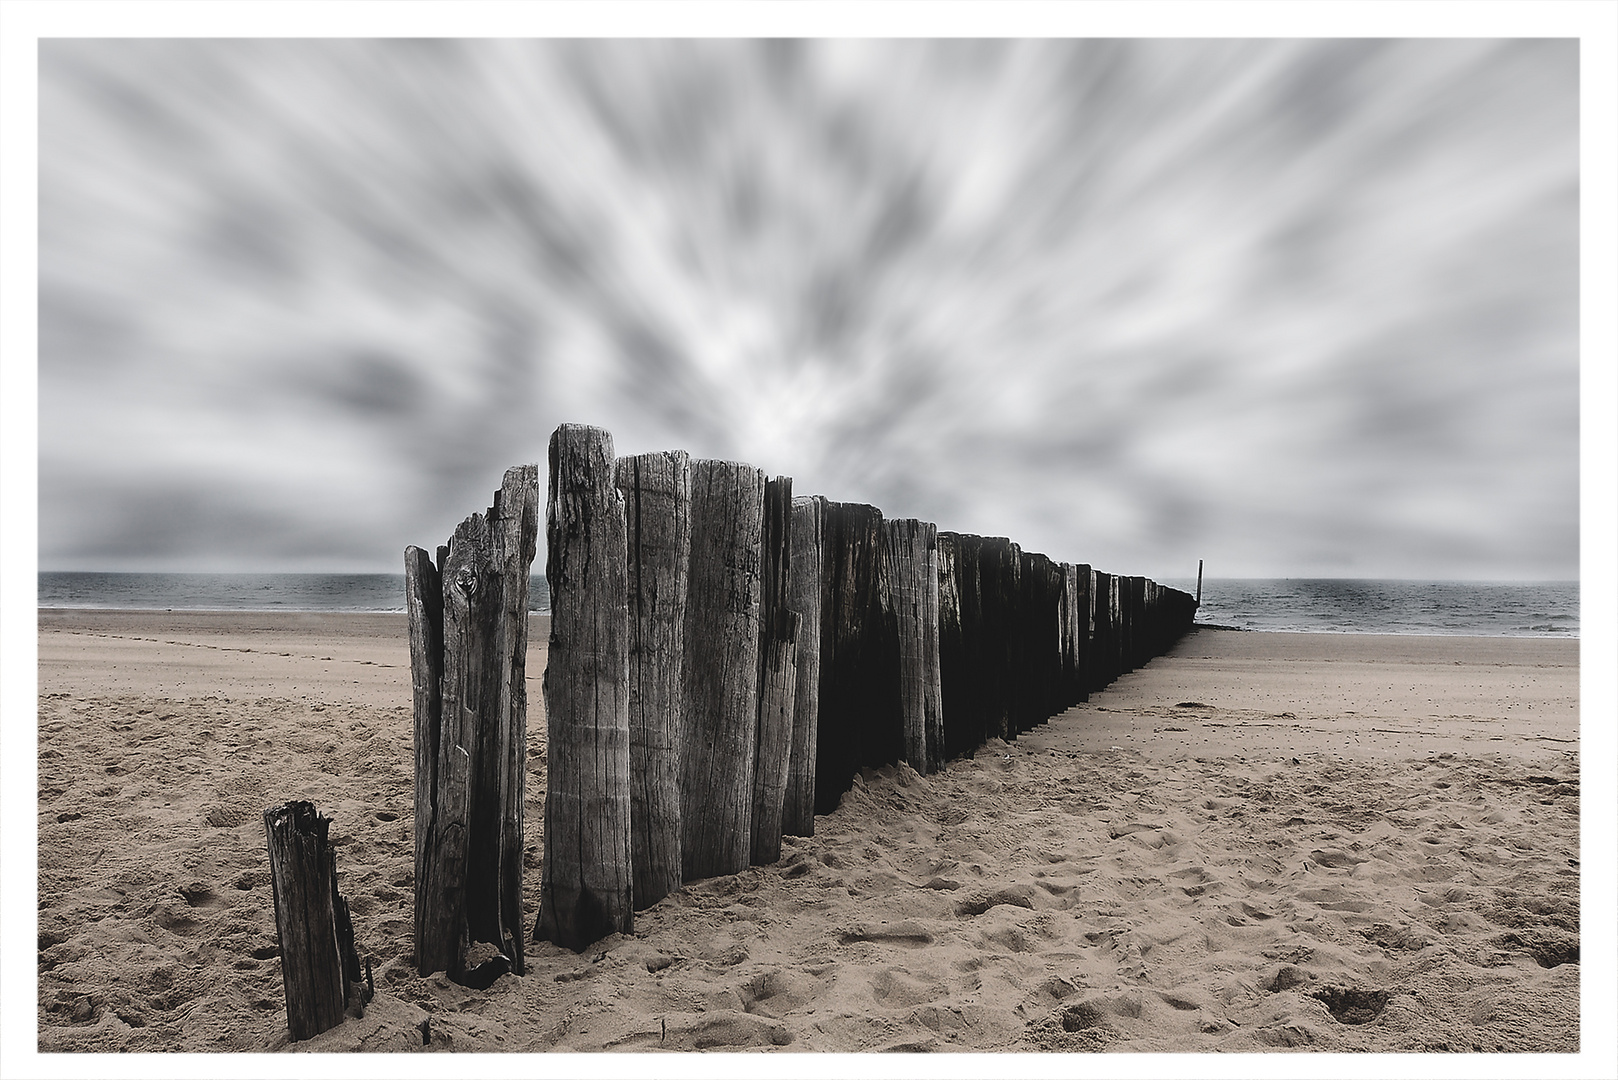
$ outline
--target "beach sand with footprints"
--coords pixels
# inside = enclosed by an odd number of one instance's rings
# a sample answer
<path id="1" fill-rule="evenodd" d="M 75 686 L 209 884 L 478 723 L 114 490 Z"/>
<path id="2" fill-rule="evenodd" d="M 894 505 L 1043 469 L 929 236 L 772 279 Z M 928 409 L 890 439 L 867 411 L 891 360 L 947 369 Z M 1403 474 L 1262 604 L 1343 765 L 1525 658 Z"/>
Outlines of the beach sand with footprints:
<path id="1" fill-rule="evenodd" d="M 1011 743 L 993 741 L 925 779 L 902 765 L 866 772 L 810 838 L 787 838 L 780 863 L 691 884 L 636 917 L 634 935 L 605 938 L 581 954 L 531 942 L 528 973 L 478 992 L 414 972 L 411 679 L 403 615 L 49 611 L 39 612 L 38 1050 L 55 1051 L 1305 1051 L 1575 1051 L 1579 1045 L 1579 647 L 1577 641 L 1194 632 L 1170 652 Z M 377 990 L 364 1015 L 304 1043 L 289 1044 L 261 810 L 302 797 L 331 817 L 338 876 Z M 531 625 L 525 902 L 529 927 L 537 914 L 544 805 L 543 616 Z"/>

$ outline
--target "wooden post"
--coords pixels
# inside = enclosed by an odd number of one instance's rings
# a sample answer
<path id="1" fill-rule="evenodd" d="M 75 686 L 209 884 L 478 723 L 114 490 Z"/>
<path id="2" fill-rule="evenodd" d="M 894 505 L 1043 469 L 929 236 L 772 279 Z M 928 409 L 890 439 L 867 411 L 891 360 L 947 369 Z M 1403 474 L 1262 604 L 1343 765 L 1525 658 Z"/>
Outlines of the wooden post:
<path id="1" fill-rule="evenodd" d="M 787 597 L 791 584 L 791 478 L 778 476 L 765 483 L 763 514 L 759 665 L 749 857 L 753 865 L 768 865 L 780 859 L 782 815 L 790 766 L 796 685 L 796 656 L 801 617 L 788 609 Z"/>
<path id="2" fill-rule="evenodd" d="M 1090 667 L 1090 690 L 1099 690 L 1109 685 L 1115 675 L 1115 623 L 1113 619 L 1114 590 L 1115 582 L 1112 575 L 1098 571 L 1093 580 L 1094 642 L 1095 646 Z"/>
<path id="3" fill-rule="evenodd" d="M 860 767 L 898 761 L 903 752 L 898 703 L 897 661 L 882 605 L 885 562 L 881 538 L 882 512 L 869 505 L 831 502 L 827 506 L 822 619 L 819 726 L 816 769 L 816 812 L 832 813 Z"/>
<path id="4" fill-rule="evenodd" d="M 548 735 L 544 854 L 539 914 L 534 937 L 577 951 L 608 935 L 633 931 L 628 686 L 627 541 L 625 502 L 612 481 L 613 459 L 611 435 L 598 428 L 567 424 L 556 429 L 550 441 L 546 576 L 551 592 L 551 631 L 544 685 Z"/>
<path id="5" fill-rule="evenodd" d="M 1089 693 L 1093 686 L 1093 659 L 1096 638 L 1095 615 L 1096 591 L 1096 573 L 1090 564 L 1078 564 L 1077 569 L 1078 587 L 1081 591 L 1077 614 L 1076 633 L 1078 652 L 1076 679 L 1079 702 L 1088 701 Z"/>
<path id="6" fill-rule="evenodd" d="M 319 815 L 312 802 L 294 801 L 264 811 L 278 939 L 291 1040 L 300 1042 L 340 1024 L 351 1006 L 360 1017 L 373 992 L 368 962 L 363 981 L 348 906 L 337 890 L 334 852 L 328 841 L 329 818 Z"/>
<path id="7" fill-rule="evenodd" d="M 893 627 L 897 648 L 898 680 L 904 760 L 922 776 L 935 771 L 943 765 L 944 736 L 942 727 L 939 644 L 938 540 L 936 526 L 913 518 L 883 521 L 883 535 L 886 563 L 884 609 Z"/>
<path id="8" fill-rule="evenodd" d="M 1197 607 L 1200 607 L 1200 603 L 1202 588 L 1203 566 L 1203 560 L 1199 559 L 1195 600 Z"/>
<path id="9" fill-rule="evenodd" d="M 443 969 L 454 979 L 486 985 L 503 972 L 524 972 L 521 920 L 523 799 L 526 777 L 526 676 L 528 581 L 537 539 L 537 466 L 510 468 L 489 510 L 464 520 L 433 564 L 419 547 L 406 550 L 406 585 L 415 716 L 416 882 L 416 963 L 421 975 Z M 470 942 L 492 943 L 499 953 L 473 973 L 464 966 Z"/>
<path id="10" fill-rule="evenodd" d="M 682 753 L 682 874 L 686 881 L 738 872 L 747 866 L 750 858 L 753 769 L 755 763 L 759 664 L 764 476 L 757 468 L 732 462 L 697 460 L 691 466 L 691 554 L 684 642 L 684 745 Z"/>
<path id="11" fill-rule="evenodd" d="M 958 603 L 959 645 L 950 645 L 943 612 L 944 596 L 941 583 L 941 624 L 940 656 L 946 746 L 951 757 L 970 754 L 985 742 L 989 710 L 987 702 L 989 674 L 982 581 L 982 536 L 951 533 L 950 543 L 955 581 L 954 593 Z"/>
<path id="12" fill-rule="evenodd" d="M 938 577 L 938 627 L 940 683 L 940 708 L 944 722 L 944 744 L 948 757 L 960 755 L 966 742 L 963 721 L 968 717 L 964 691 L 967 677 L 962 619 L 960 534 L 939 531 L 937 539 Z"/>
<path id="13" fill-rule="evenodd" d="M 758 694 L 758 720 L 750 829 L 750 862 L 754 865 L 770 865 L 780 860 L 783 813 L 790 766 L 797 681 L 797 644 L 803 622 L 799 613 L 778 607 L 772 614 L 761 638 L 761 670 Z"/>
<path id="14" fill-rule="evenodd" d="M 781 828 L 783 835 L 812 836 L 814 829 L 814 798 L 819 706 L 822 567 L 826 499 L 820 496 L 794 497 L 791 504 L 791 555 L 786 607 L 802 615 L 797 643 L 792 738 Z"/>
<path id="15" fill-rule="evenodd" d="M 625 496 L 627 539 L 627 577 L 632 870 L 633 907 L 638 911 L 650 906 L 681 886 L 680 754 L 683 746 L 683 637 L 690 552 L 690 458 L 683 450 L 619 458 L 614 467 L 615 484 Z"/>

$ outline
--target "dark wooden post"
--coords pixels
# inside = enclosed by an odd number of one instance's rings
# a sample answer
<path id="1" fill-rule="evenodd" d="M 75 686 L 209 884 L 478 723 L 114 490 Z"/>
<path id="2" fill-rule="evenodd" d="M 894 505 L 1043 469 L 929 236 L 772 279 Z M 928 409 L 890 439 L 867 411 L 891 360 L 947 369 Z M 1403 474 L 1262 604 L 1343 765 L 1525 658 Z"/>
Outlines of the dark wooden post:
<path id="1" fill-rule="evenodd" d="M 444 970 L 457 980 L 486 984 L 505 971 L 523 973 L 521 890 L 524 786 L 526 779 L 526 676 L 528 581 L 537 539 L 537 466 L 510 468 L 490 510 L 464 520 L 434 564 L 419 547 L 406 550 L 406 577 L 415 715 L 416 883 L 416 963 L 421 974 Z M 499 952 L 474 974 L 465 969 L 469 942 L 491 943 Z"/>
<path id="2" fill-rule="evenodd" d="M 780 859 L 782 815 L 790 766 L 796 685 L 796 656 L 801 617 L 788 609 L 787 596 L 791 586 L 791 535 L 792 513 L 791 478 L 779 476 L 766 481 L 763 512 L 759 671 L 750 829 L 750 863 L 766 866 Z"/>
<path id="3" fill-rule="evenodd" d="M 939 611 L 937 526 L 914 519 L 884 520 L 883 535 L 886 563 L 884 607 L 895 634 L 904 760 L 921 775 L 936 771 L 943 763 L 943 742 L 938 629 Z"/>
<path id="4" fill-rule="evenodd" d="M 869 505 L 831 502 L 827 506 L 822 617 L 819 732 L 817 737 L 816 812 L 832 813 L 860 767 L 898 761 L 903 751 L 899 719 L 897 661 L 882 602 L 885 567 L 881 537 L 882 512 Z"/>
<path id="5" fill-rule="evenodd" d="M 738 872 L 749 864 L 759 665 L 764 476 L 756 467 L 732 462 L 698 460 L 692 462 L 691 554 L 684 642 L 684 746 L 682 752 L 682 874 L 686 881 Z"/>
<path id="6" fill-rule="evenodd" d="M 1077 701 L 1088 701 L 1093 679 L 1092 671 L 1095 636 L 1095 570 L 1088 564 L 1080 564 L 1075 568 L 1079 598 L 1077 604 L 1075 630 L 1077 657 L 1075 677 Z"/>
<path id="7" fill-rule="evenodd" d="M 354 1007 L 360 1017 L 373 992 L 368 963 L 363 981 L 348 906 L 337 890 L 334 852 L 328 841 L 330 819 L 318 814 L 312 802 L 294 801 L 264 811 L 275 912 L 290 1036 L 293 1041 L 306 1040 L 341 1023 L 348 1008 Z"/>
<path id="8" fill-rule="evenodd" d="M 633 907 L 640 911 L 681 887 L 680 755 L 683 747 L 683 637 L 690 553 L 690 458 L 683 450 L 620 458 L 615 465 L 615 485 L 624 493 L 627 529 L 629 706 Z"/>
<path id="9" fill-rule="evenodd" d="M 544 685 L 548 735 L 544 854 L 539 914 L 534 937 L 578 951 L 606 935 L 631 932 L 633 926 L 628 687 L 627 539 L 625 502 L 613 482 L 612 436 L 599 428 L 568 424 L 557 428 L 550 441 L 546 576 L 551 592 L 551 631 Z"/>
<path id="10" fill-rule="evenodd" d="M 1099 690 L 1109 685 L 1115 674 L 1115 624 L 1113 620 L 1114 588 L 1114 579 L 1112 575 L 1097 570 L 1093 581 L 1094 643 L 1095 647 L 1090 668 L 1090 689 Z"/>
<path id="11" fill-rule="evenodd" d="M 941 671 L 945 692 L 943 708 L 946 726 L 946 745 L 952 757 L 970 754 L 986 741 L 989 719 L 988 695 L 991 675 L 983 592 L 982 555 L 983 538 L 974 534 L 954 534 L 956 591 L 959 601 L 960 649 L 959 655 L 960 673 L 954 681 L 956 690 L 949 690 L 950 675 Z M 944 662 L 941 638 L 941 667 Z"/>
<path id="12" fill-rule="evenodd" d="M 784 835 L 813 836 L 814 826 L 814 798 L 819 710 L 820 649 L 823 546 L 826 499 L 820 496 L 794 497 L 791 506 L 791 555 L 786 607 L 802 615 L 797 641 L 792 737 L 781 830 Z"/>

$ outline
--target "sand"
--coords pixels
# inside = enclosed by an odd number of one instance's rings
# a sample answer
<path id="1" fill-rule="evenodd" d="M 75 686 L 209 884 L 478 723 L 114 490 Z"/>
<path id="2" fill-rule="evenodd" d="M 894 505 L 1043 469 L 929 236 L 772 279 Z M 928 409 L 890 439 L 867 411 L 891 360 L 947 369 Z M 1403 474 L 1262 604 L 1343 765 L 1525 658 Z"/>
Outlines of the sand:
<path id="1" fill-rule="evenodd" d="M 1195 632 L 1171 653 L 1012 743 L 993 742 L 931 778 L 893 767 L 868 772 L 810 838 L 788 838 L 779 864 L 688 885 L 582 955 L 532 943 L 529 973 L 475 992 L 412 969 L 411 719 L 403 616 L 39 612 L 39 1051 L 59 1051 L 1355 1051 L 1577 1051 L 1580 1042 L 1578 643 L 1572 641 Z M 378 990 L 365 1015 L 306 1043 L 288 1044 L 261 810 L 289 798 L 309 798 L 332 819 L 339 877 Z M 530 666 L 527 921 L 537 914 L 544 778 L 543 619 L 535 619 Z"/>

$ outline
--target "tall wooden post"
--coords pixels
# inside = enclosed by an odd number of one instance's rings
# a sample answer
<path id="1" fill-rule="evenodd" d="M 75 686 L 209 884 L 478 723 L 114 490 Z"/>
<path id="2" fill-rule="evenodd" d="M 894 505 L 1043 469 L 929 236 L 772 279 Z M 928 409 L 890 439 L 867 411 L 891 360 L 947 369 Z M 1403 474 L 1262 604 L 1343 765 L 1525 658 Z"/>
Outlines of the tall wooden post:
<path id="1" fill-rule="evenodd" d="M 797 643 L 802 618 L 788 607 L 787 597 L 791 586 L 791 535 L 792 513 L 791 477 L 777 477 L 766 482 L 763 512 L 760 641 L 753 786 L 750 825 L 750 863 L 765 866 L 779 861 L 785 796 L 790 767 L 796 686 Z"/>
<path id="2" fill-rule="evenodd" d="M 819 708 L 822 566 L 826 499 L 820 496 L 804 496 L 791 499 L 791 552 L 786 607 L 802 615 L 797 640 L 792 735 L 781 827 L 783 835 L 813 836 L 814 826 L 814 796 Z"/>
<path id="3" fill-rule="evenodd" d="M 578 952 L 608 934 L 632 932 L 632 884 L 626 511 L 624 499 L 613 483 L 612 436 L 599 428 L 567 424 L 556 429 L 550 441 L 546 576 L 551 590 L 551 631 L 544 685 L 548 735 L 544 854 L 539 914 L 534 936 Z"/>
<path id="4" fill-rule="evenodd" d="M 817 738 L 816 812 L 832 813 L 860 767 L 898 761 L 903 753 L 898 699 L 897 660 L 882 605 L 885 562 L 881 538 L 882 514 L 870 505 L 832 502 L 827 504 L 820 674 L 820 726 Z"/>
<path id="5" fill-rule="evenodd" d="M 456 980 L 486 983 L 504 971 L 524 971 L 521 919 L 523 796 L 526 778 L 526 676 L 528 580 L 537 540 L 537 466 L 510 468 L 490 510 L 464 520 L 433 563 L 419 547 L 406 550 L 406 585 L 415 714 L 416 884 L 416 962 L 420 974 L 443 970 Z M 499 953 L 474 974 L 465 969 L 466 951 L 471 941 L 493 944 Z"/>
<path id="6" fill-rule="evenodd" d="M 290 1036 L 294 1042 L 308 1039 L 341 1023 L 349 1006 L 363 1016 L 363 1005 L 372 997 L 368 963 L 363 982 L 349 909 L 336 887 L 335 856 L 327 838 L 330 819 L 318 814 L 312 802 L 294 801 L 264 811 L 273 895 Z"/>
<path id="7" fill-rule="evenodd" d="M 642 911 L 681 886 L 680 756 L 683 744 L 683 637 L 690 553 L 690 458 L 683 450 L 621 458 L 615 463 L 614 480 L 625 499 L 627 538 L 628 649 L 633 907 Z"/>
<path id="8" fill-rule="evenodd" d="M 939 563 L 936 525 L 914 519 L 884 520 L 883 535 L 886 560 L 884 607 L 892 624 L 897 648 L 899 699 L 901 712 L 904 759 L 923 776 L 942 767 L 944 757 L 939 656 Z"/>
<path id="9" fill-rule="evenodd" d="M 764 477 L 757 468 L 733 462 L 695 460 L 691 467 L 691 555 L 684 643 L 684 745 L 682 753 L 682 874 L 687 881 L 737 872 L 748 866 L 751 850 L 752 785 L 756 746 L 760 627 Z"/>

